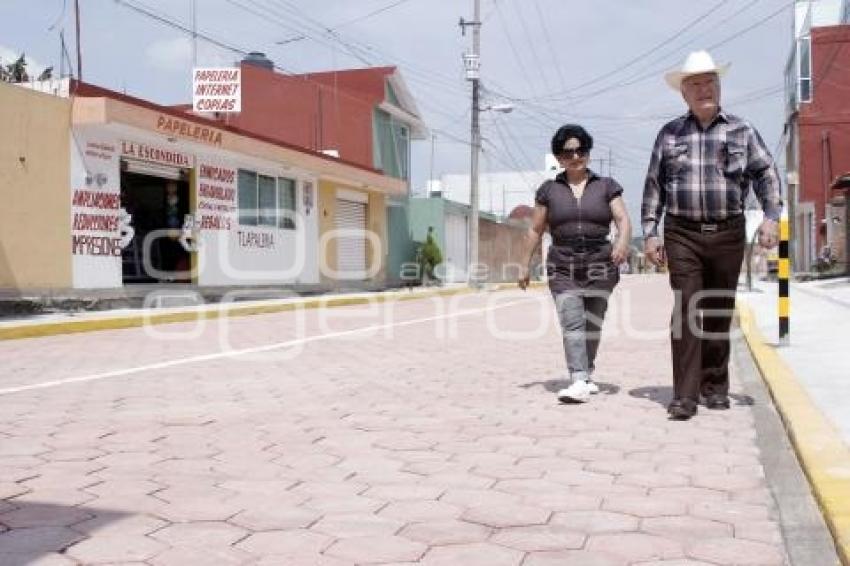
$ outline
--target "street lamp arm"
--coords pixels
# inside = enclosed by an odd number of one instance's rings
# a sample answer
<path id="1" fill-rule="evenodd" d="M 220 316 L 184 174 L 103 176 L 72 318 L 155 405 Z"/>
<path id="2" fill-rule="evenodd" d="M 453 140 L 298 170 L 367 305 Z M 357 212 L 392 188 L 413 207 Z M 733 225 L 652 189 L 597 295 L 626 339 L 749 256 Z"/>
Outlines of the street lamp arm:
<path id="1" fill-rule="evenodd" d="M 481 108 L 480 111 L 493 111 L 503 113 L 511 113 L 514 109 L 514 105 L 509 103 L 503 103 L 501 104 L 495 104 L 486 106 Z"/>

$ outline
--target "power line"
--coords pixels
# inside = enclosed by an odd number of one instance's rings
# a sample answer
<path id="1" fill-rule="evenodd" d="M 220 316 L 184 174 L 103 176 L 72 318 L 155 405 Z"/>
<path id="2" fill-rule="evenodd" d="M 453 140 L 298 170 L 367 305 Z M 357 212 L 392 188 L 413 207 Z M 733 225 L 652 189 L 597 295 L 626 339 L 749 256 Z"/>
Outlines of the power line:
<path id="1" fill-rule="evenodd" d="M 523 62 L 518 50 L 514 42 L 507 25 L 504 14 L 501 9 L 501 5 L 497 0 L 494 4 L 494 10 L 497 14 L 504 33 L 504 36 L 512 53 L 518 69 L 526 82 L 534 93 L 533 81 L 528 73 L 527 67 Z"/>
<path id="2" fill-rule="evenodd" d="M 713 14 L 730 0 L 721 0 L 707 11 L 685 25 L 672 35 L 656 45 L 626 62 L 607 72 L 582 83 L 566 91 L 558 92 L 547 95 L 546 98 L 562 96 L 570 92 L 574 92 L 583 88 L 599 82 L 618 73 L 643 60 L 648 56 L 666 46 L 672 41 L 676 39 Z"/>
<path id="3" fill-rule="evenodd" d="M 428 69 L 421 68 L 415 64 L 395 56 L 390 56 L 370 45 L 347 38 L 335 31 L 325 24 L 306 14 L 291 2 L 284 0 L 267 0 L 275 9 L 266 8 L 269 12 L 276 13 L 278 23 L 284 24 L 280 10 L 300 20 L 301 24 L 312 29 L 314 34 L 318 32 L 330 40 L 358 53 L 358 59 L 368 65 L 374 65 L 375 57 L 381 56 L 386 61 L 395 61 L 397 66 L 404 66 L 406 73 L 417 73 L 432 81 L 439 81 L 451 88 L 464 90 L 458 84 L 457 77 L 453 77 Z M 327 44 L 327 41 L 311 36 L 311 39 Z M 300 33 L 308 33 L 302 28 L 298 28 Z M 255 5 L 257 0 L 247 0 Z"/>
<path id="4" fill-rule="evenodd" d="M 629 86 L 633 85 L 658 76 L 658 74 L 670 68 L 665 66 L 660 68 L 656 68 L 647 73 L 639 75 L 634 75 L 618 83 L 604 87 L 576 98 L 571 101 L 573 105 L 576 105 L 598 96 Z M 737 39 L 756 28 L 772 20 L 787 10 L 791 6 L 784 5 L 777 10 L 769 14 L 747 27 L 737 31 L 711 46 L 708 48 L 713 49 L 725 45 Z M 538 111 L 546 112 L 545 107 L 530 100 L 514 99 L 510 99 L 518 104 L 523 104 Z M 507 96 L 503 94 L 500 96 Z"/>
<path id="5" fill-rule="evenodd" d="M 48 27 L 48 31 L 52 31 L 64 18 L 66 13 L 67 5 L 67 0 L 63 0 L 61 9 L 60 13 L 56 18 L 52 24 Z"/>
<path id="6" fill-rule="evenodd" d="M 548 81 L 546 75 L 541 66 L 542 60 L 539 56 L 530 32 L 524 15 L 524 11 L 519 7 L 518 3 L 512 3 L 513 7 L 519 20 L 524 33 L 524 38 L 528 46 L 535 64 L 533 66 L 538 72 L 542 79 L 541 84 L 542 89 L 548 88 Z"/>
<path id="7" fill-rule="evenodd" d="M 559 61 L 557 55 L 558 51 L 556 50 L 549 31 L 549 27 L 542 13 L 538 0 L 533 0 L 533 4 L 543 32 L 545 40 L 549 49 L 548 50 L 554 64 L 554 67 L 559 79 L 559 83 L 562 90 L 566 90 L 566 81 Z"/>
<path id="8" fill-rule="evenodd" d="M 634 74 L 631 78 L 624 81 L 581 96 L 582 97 L 572 102 L 576 103 L 580 103 L 597 96 L 628 86 L 636 84 L 657 76 L 670 68 L 666 64 L 665 66 L 656 68 L 649 72 L 635 77 Z M 770 21 L 791 7 L 787 5 L 783 5 L 782 7 L 759 20 L 747 27 L 732 34 L 708 47 L 708 49 L 713 50 L 719 47 L 727 44 L 741 37 L 756 28 Z"/>
<path id="9" fill-rule="evenodd" d="M 285 28 L 298 33 L 303 33 L 315 41 L 324 45 L 331 46 L 333 45 L 323 40 L 310 35 L 304 30 L 289 24 L 271 9 L 254 1 L 248 0 L 246 5 L 237 0 L 225 0 L 230 4 L 256 16 L 264 21 L 268 22 L 269 18 L 275 20 L 275 23 Z M 355 49 L 348 45 L 343 43 L 343 45 L 351 56 L 366 65 L 372 65 L 371 61 L 366 58 Z M 329 28 L 325 28 L 325 32 L 329 31 Z M 259 11 L 264 9 L 266 13 Z"/>
<path id="10" fill-rule="evenodd" d="M 161 24 L 186 33 L 191 33 L 191 28 L 165 15 L 157 14 L 147 7 L 140 6 L 130 0 L 114 0 L 119 4 L 141 15 L 151 19 Z M 207 42 L 242 56 L 248 55 L 249 50 L 226 42 L 199 31 L 196 36 Z M 444 116 L 454 121 L 456 116 L 447 112 L 428 102 L 428 97 L 419 101 L 421 106 L 430 112 Z M 335 90 L 335 95 L 341 96 L 366 106 L 372 106 L 373 102 L 346 91 Z M 299 74 L 300 79 L 320 87 L 327 87 L 327 85 Z M 431 81 L 419 81 L 414 77 L 410 78 L 428 88 L 437 88 Z M 279 71 L 291 75 L 296 74 L 292 71 L 274 63 L 274 68 Z"/>
<path id="11" fill-rule="evenodd" d="M 114 0 L 117 4 L 143 15 L 171 28 L 190 34 L 192 33 L 192 29 L 188 26 L 180 23 L 171 18 L 159 15 L 149 9 L 129 0 Z M 209 43 L 232 52 L 243 56 L 248 54 L 249 50 L 235 46 L 224 41 L 213 37 L 207 34 L 195 31 L 195 35 L 200 38 Z M 280 68 L 285 72 L 289 73 L 290 71 Z"/>
<path id="12" fill-rule="evenodd" d="M 707 50 L 713 50 L 732 41 L 754 29 L 770 21 L 784 12 L 793 6 L 783 4 L 780 8 L 768 15 L 745 28 L 712 45 L 708 46 Z"/>
<path id="13" fill-rule="evenodd" d="M 351 25 L 365 20 L 385 12 L 410 1 L 411 0 L 396 0 L 390 4 L 361 16 L 336 25 L 333 29 L 335 30 L 345 26 Z"/>
<path id="14" fill-rule="evenodd" d="M 752 0 L 728 16 L 687 40 L 672 47 L 672 48 L 661 53 L 657 56 L 647 61 L 639 68 L 646 69 L 658 64 L 669 60 L 673 57 L 677 57 L 681 54 L 683 49 L 695 43 L 700 39 L 714 32 L 721 27 L 758 3 L 763 0 Z"/>
<path id="15" fill-rule="evenodd" d="M 565 93 L 556 93 L 544 98 L 551 102 L 569 100 L 576 104 L 581 103 L 589 99 L 618 89 L 636 84 L 653 77 L 669 69 L 667 65 L 653 67 L 651 71 L 644 73 L 636 72 L 620 81 L 588 93 L 568 95 L 572 92 L 613 75 L 631 65 L 625 64 L 612 71 L 576 87 Z M 784 4 L 776 10 L 768 14 L 750 25 L 731 34 L 719 41 L 706 48 L 712 50 L 727 44 L 774 19 L 792 6 Z M 751 2 L 708 30 L 704 31 L 699 37 L 711 32 L 717 27 L 735 17 L 761 0 L 751 0 Z M 673 56 L 678 55 L 681 49 L 695 40 L 691 40 L 663 54 L 649 63 L 665 61 Z M 667 41 L 654 47 L 640 56 L 633 59 L 629 63 L 633 64 L 648 54 L 659 50 Z M 720 4 L 716 5 L 708 12 L 696 19 L 704 19 L 725 2 L 721 0 Z M 533 100 L 511 99 L 515 102 L 533 102 Z M 682 31 L 680 30 L 675 36 L 680 36 Z"/>

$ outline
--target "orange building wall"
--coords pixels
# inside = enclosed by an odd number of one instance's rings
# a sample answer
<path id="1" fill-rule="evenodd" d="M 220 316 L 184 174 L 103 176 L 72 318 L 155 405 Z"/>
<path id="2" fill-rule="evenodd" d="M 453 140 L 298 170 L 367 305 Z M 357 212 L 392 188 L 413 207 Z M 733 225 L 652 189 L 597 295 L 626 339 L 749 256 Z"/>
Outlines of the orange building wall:
<path id="1" fill-rule="evenodd" d="M 242 113 L 225 118 L 227 124 L 284 142 L 316 150 L 337 150 L 341 158 L 368 167 L 374 167 L 372 131 L 374 108 L 384 100 L 384 70 L 371 69 L 341 73 L 320 73 L 305 75 L 285 75 L 250 65 L 242 65 Z"/>

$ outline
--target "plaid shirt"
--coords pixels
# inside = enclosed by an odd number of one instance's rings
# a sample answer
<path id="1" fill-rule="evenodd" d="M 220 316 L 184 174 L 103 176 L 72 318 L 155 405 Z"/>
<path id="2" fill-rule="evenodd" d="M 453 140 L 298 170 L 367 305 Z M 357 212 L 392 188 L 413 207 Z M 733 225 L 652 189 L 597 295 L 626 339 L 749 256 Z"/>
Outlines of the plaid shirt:
<path id="1" fill-rule="evenodd" d="M 757 131 L 747 122 L 735 116 L 721 111 L 709 127 L 703 131 L 696 117 L 689 113 L 670 122 L 661 129 L 655 143 L 646 179 L 641 212 L 644 237 L 656 236 L 665 207 L 668 214 L 702 222 L 720 221 L 743 213 L 747 193 L 751 182 L 766 217 L 778 221 L 782 207 L 780 196 L 781 181 L 773 159 Z"/>

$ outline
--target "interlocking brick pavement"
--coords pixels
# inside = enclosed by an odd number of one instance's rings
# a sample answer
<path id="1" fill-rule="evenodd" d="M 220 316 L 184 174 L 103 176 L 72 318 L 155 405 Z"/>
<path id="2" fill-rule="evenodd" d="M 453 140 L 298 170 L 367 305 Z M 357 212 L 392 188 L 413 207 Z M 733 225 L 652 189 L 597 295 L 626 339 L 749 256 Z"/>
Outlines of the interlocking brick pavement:
<path id="1" fill-rule="evenodd" d="M 559 405 L 554 397 L 564 370 L 560 339 L 546 292 L 481 294 L 386 305 L 254 316 L 195 326 L 187 323 L 156 327 L 153 333 L 135 329 L 0 343 L 0 530 L 0 564 L 241 564 L 349 566 L 363 564 L 413 564 L 459 566 L 782 565 L 786 560 L 778 515 L 764 477 L 751 408 L 733 377 L 733 409 L 723 412 L 702 410 L 691 422 L 668 422 L 664 406 L 670 395 L 671 374 L 666 329 L 672 299 L 663 278 L 625 278 L 610 309 L 596 374 L 603 391 L 585 405 Z M 240 349 L 330 333 L 337 334 L 276 349 L 169 364 L 162 362 L 219 352 L 224 342 Z M 126 373 L 78 383 L 60 381 L 129 369 Z M 13 392 L 4 390 L 58 381 L 49 387 Z M 454 307 L 478 312 L 440 319 Z M 372 325 L 372 331 L 345 332 Z"/>

